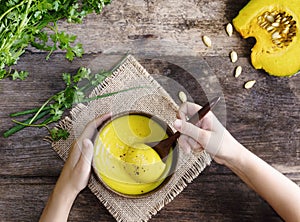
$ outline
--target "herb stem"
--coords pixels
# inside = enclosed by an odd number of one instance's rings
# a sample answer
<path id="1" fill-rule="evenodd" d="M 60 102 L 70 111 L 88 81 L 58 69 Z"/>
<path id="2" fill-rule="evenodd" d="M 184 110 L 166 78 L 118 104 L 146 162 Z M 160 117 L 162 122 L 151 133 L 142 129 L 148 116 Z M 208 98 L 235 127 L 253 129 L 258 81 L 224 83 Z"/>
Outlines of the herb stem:
<path id="1" fill-rule="evenodd" d="M 138 86 L 140 87 L 134 87 L 118 91 L 104 94 L 96 96 L 89 98 L 84 99 L 78 102 L 79 103 L 83 103 L 92 101 L 98 99 L 107 97 L 120 93 L 129 91 L 141 88 L 146 88 L 142 86 Z"/>
<path id="2" fill-rule="evenodd" d="M 54 21 L 53 24 L 53 26 L 49 26 L 51 25 L 47 26 L 47 27 L 54 32 L 55 36 L 56 39 L 58 38 L 58 29 L 56 21 Z M 57 40 L 56 40 L 54 42 L 53 40 L 53 45 L 50 50 L 46 57 L 46 59 L 47 61 L 55 50 L 56 50 L 57 46 Z"/>
<path id="3" fill-rule="evenodd" d="M 10 114 L 10 117 L 16 117 L 24 115 L 33 114 L 31 113 L 35 113 L 41 108 L 35 108 L 33 109 L 27 110 L 14 113 Z M 45 111 L 50 109 L 51 107 L 49 106 L 47 106 L 43 108 L 42 111 Z"/>
<path id="4" fill-rule="evenodd" d="M 53 118 L 51 115 L 50 117 L 46 119 L 46 120 L 42 122 L 43 123 L 41 124 L 46 126 L 48 124 L 49 124 L 53 122 Z"/>
<path id="5" fill-rule="evenodd" d="M 23 122 L 22 121 L 22 125 L 21 124 L 16 125 L 5 132 L 4 132 L 3 136 L 6 138 L 19 131 L 26 127 L 26 126 L 23 125 L 24 124 L 29 124 L 31 120 L 31 117 L 29 118 Z M 36 121 L 42 118 L 48 114 L 49 114 L 50 110 L 47 110 L 42 112 L 35 118 L 35 122 Z"/>
<path id="6" fill-rule="evenodd" d="M 46 125 L 42 123 L 43 124 L 29 124 L 17 121 L 18 120 L 13 120 L 11 121 L 19 125 L 26 127 L 45 127 Z"/>
<path id="7" fill-rule="evenodd" d="M 108 72 L 111 72 L 112 73 L 120 67 L 128 57 L 129 55 L 127 52 L 126 55 L 121 59 L 122 60 L 118 62 L 117 65 L 116 65 Z"/>
<path id="8" fill-rule="evenodd" d="M 24 18 L 21 22 L 19 28 L 18 32 L 19 30 L 20 32 L 20 29 L 24 27 L 27 23 L 29 20 L 27 17 L 27 16 L 29 13 L 28 14 L 32 1 L 33 0 L 29 0 L 27 4 L 27 5 L 25 13 L 26 16 Z"/>
<path id="9" fill-rule="evenodd" d="M 32 124 L 36 119 L 40 113 L 41 111 L 42 113 L 42 111 L 47 104 L 55 97 L 53 96 L 51 97 L 41 106 L 33 117 L 30 121 L 29 124 Z"/>
<path id="10" fill-rule="evenodd" d="M 8 14 L 13 10 L 16 8 L 17 8 L 27 2 L 25 1 L 21 1 L 20 3 L 10 8 L 6 11 L 4 11 L 6 12 L 2 14 L 0 18 L 0 21 Z"/>

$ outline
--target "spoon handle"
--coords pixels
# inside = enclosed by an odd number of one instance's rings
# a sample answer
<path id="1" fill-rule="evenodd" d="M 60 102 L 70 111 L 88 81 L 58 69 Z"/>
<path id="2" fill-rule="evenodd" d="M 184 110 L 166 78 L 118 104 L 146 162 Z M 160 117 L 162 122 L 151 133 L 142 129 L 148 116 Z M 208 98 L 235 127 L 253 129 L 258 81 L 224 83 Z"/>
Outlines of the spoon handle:
<path id="1" fill-rule="evenodd" d="M 206 103 L 201 109 L 190 118 L 189 119 L 187 122 L 194 124 L 195 124 L 203 118 L 217 103 L 220 99 L 220 97 L 216 97 L 211 100 L 211 101 Z M 179 138 L 180 134 L 181 133 L 177 131 L 172 137 L 173 137 L 175 141 L 175 139 Z"/>
<path id="2" fill-rule="evenodd" d="M 147 145 L 151 147 L 158 153 L 161 158 L 161 159 L 165 160 L 165 157 L 168 156 L 169 153 L 174 143 L 179 137 L 181 135 L 179 131 L 178 131 L 171 136 L 159 142 L 155 142 L 145 143 Z M 220 97 L 216 97 L 209 102 L 205 104 L 202 108 L 187 121 L 193 124 L 195 124 L 205 116 L 216 104 L 220 99 Z"/>
<path id="3" fill-rule="evenodd" d="M 201 109 L 190 118 L 187 122 L 194 124 L 195 124 L 205 116 L 217 103 L 220 99 L 220 97 L 216 97 L 214 98 L 209 102 L 204 105 Z"/>

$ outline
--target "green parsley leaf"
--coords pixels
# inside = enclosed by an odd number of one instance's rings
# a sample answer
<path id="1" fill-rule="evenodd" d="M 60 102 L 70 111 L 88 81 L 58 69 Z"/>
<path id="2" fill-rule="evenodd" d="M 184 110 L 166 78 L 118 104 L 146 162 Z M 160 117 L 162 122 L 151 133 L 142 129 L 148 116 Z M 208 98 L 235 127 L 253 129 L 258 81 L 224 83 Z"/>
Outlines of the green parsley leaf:
<path id="1" fill-rule="evenodd" d="M 27 77 L 28 76 L 28 72 L 22 71 L 19 72 L 15 70 L 14 73 L 11 74 L 13 80 L 20 79 L 21 80 L 25 80 Z"/>
<path id="2" fill-rule="evenodd" d="M 72 50 L 76 57 L 82 57 L 82 56 L 84 52 L 82 45 L 82 44 L 79 43 L 75 45 L 72 49 Z"/>
<path id="3" fill-rule="evenodd" d="M 83 67 L 79 68 L 76 75 L 74 75 L 73 80 L 74 83 L 77 83 L 84 79 L 88 79 L 89 81 L 91 74 L 91 70 L 87 68 Z"/>
<path id="4" fill-rule="evenodd" d="M 66 56 L 65 55 L 66 59 L 67 59 L 71 61 L 74 59 L 74 51 L 73 53 L 72 48 L 68 47 L 67 49 Z"/>
<path id="5" fill-rule="evenodd" d="M 63 73 L 63 79 L 66 84 L 66 86 L 70 86 L 71 84 L 71 75 L 68 73 Z"/>
<path id="6" fill-rule="evenodd" d="M 51 137 L 54 141 L 58 141 L 58 140 L 62 139 L 66 140 L 69 136 L 70 134 L 67 130 L 59 128 L 60 129 L 56 128 L 54 128 L 50 130 L 50 133 Z"/>

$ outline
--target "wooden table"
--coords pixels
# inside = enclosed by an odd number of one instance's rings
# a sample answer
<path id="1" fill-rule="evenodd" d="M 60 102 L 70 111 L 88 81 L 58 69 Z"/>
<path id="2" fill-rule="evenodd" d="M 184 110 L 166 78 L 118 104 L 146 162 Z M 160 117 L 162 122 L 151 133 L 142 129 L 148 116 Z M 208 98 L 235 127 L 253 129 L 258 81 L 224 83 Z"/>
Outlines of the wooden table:
<path id="1" fill-rule="evenodd" d="M 0 82 L 0 134 L 13 125 L 8 114 L 41 105 L 49 96 L 65 87 L 60 76 L 64 72 L 75 72 L 80 66 L 108 68 L 128 51 L 133 55 L 152 73 L 171 78 L 182 85 L 196 102 L 203 103 L 206 98 L 196 87 L 202 84 L 191 77 L 191 72 L 197 73 L 197 68 L 206 63 L 211 75 L 206 74 L 204 81 L 213 84 L 218 84 L 224 96 L 226 107 L 226 127 L 245 146 L 300 185 L 300 75 L 289 78 L 274 78 L 259 70 L 255 70 L 250 63 L 250 50 L 254 43 L 253 39 L 243 40 L 236 31 L 230 39 L 226 34 L 225 27 L 248 1 L 244 0 L 231 0 L 201 1 L 191 0 L 183 1 L 159 0 L 155 1 L 145 0 L 129 0 L 125 1 L 115 1 L 105 9 L 101 15 L 89 15 L 80 26 L 62 22 L 59 27 L 78 36 L 78 41 L 83 43 L 86 53 L 82 59 L 76 59 L 71 63 L 64 59 L 64 55 L 58 52 L 53 54 L 49 61 L 45 61 L 45 54 L 30 48 L 18 63 L 17 68 L 29 70 L 30 75 L 26 81 L 12 81 L 7 79 Z M 63 162 L 51 148 L 50 144 L 42 139 L 48 134 L 45 129 L 27 129 L 7 139 L 0 137 L 0 216 L 0 221 L 37 221 L 60 173 Z M 153 221 L 282 221 L 267 203 L 245 185 L 241 180 L 225 167 L 213 163 L 177 197 L 154 217 Z M 69 221 L 114 221 L 113 217 L 89 190 L 85 189 L 78 197 L 72 209 Z M 236 50 L 240 58 L 236 64 L 232 64 L 229 59 L 230 50 Z M 202 34 L 210 36 L 213 46 L 209 48 L 205 47 L 201 39 Z M 234 69 L 238 64 L 243 67 L 243 74 L 237 79 L 233 77 Z M 243 88 L 245 82 L 253 79 L 258 81 L 250 91 Z M 174 98 L 179 89 L 170 87 L 168 90 Z M 208 92 L 213 94 L 215 89 L 207 85 L 202 85 L 203 89 L 207 87 Z"/>

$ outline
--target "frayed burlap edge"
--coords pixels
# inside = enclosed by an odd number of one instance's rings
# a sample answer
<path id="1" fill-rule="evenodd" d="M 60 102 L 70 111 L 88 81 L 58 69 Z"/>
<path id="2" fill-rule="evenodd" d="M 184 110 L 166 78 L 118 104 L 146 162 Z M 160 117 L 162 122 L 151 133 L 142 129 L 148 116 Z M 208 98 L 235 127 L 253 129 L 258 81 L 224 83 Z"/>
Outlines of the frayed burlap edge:
<path id="1" fill-rule="evenodd" d="M 128 92 L 124 94 L 120 94 L 90 102 L 87 105 L 79 104 L 70 111 L 71 118 L 67 117 L 58 123 L 57 127 L 68 130 L 70 134 L 67 140 L 62 140 L 55 142 L 52 141 L 52 147 L 64 161 L 67 159 L 71 145 L 75 139 L 79 136 L 87 123 L 95 117 L 117 108 L 115 103 L 119 103 L 117 107 L 118 111 L 131 110 L 136 110 L 145 111 L 155 115 L 164 120 L 171 125 L 176 118 L 177 105 L 164 89 L 151 76 L 138 62 L 135 58 L 129 55 L 120 67 L 108 78 L 91 93 L 91 96 L 99 95 L 132 87 L 138 86 L 142 83 L 145 88 L 141 88 L 134 92 Z M 179 148 L 179 157 L 176 170 L 166 185 L 158 191 L 141 198 L 125 198 L 109 191 L 98 181 L 94 174 L 92 174 L 88 184 L 90 189 L 113 216 L 118 221 L 147 221 L 166 205 L 170 202 L 191 182 L 196 178 L 211 161 L 211 157 L 206 152 L 196 153 L 185 156 Z M 158 111 L 155 103 L 161 104 L 163 108 Z M 128 105 L 126 102 L 134 97 L 134 101 Z M 136 83 L 136 79 L 141 82 Z M 128 82 L 130 78 L 133 80 Z M 139 95 L 138 99 L 135 98 Z"/>

